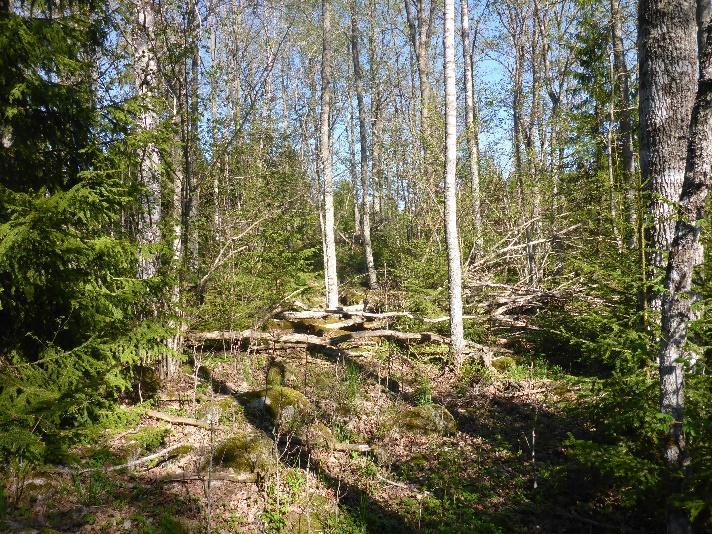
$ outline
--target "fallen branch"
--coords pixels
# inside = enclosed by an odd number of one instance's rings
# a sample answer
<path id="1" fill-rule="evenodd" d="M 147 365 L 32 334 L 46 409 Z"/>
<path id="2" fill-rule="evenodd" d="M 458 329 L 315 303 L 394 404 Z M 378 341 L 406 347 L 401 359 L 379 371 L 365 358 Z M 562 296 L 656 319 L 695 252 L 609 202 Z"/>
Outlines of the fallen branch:
<path id="1" fill-rule="evenodd" d="M 95 472 L 110 472 L 133 467 L 147 463 L 151 461 L 162 457 L 182 447 L 189 446 L 191 445 L 187 442 L 182 442 L 168 447 L 150 455 L 133 460 L 124 464 L 106 467 L 79 469 L 74 469 L 66 467 L 60 467 L 56 469 L 57 471 L 72 474 L 83 474 Z"/>
<path id="2" fill-rule="evenodd" d="M 369 330 L 353 332 L 336 337 L 331 339 L 332 345 L 338 345 L 352 340 L 384 338 L 404 342 L 426 342 L 449 343 L 449 339 L 434 333 L 429 332 L 415 333 L 383 329 L 385 330 Z"/>
<path id="3" fill-rule="evenodd" d="M 292 311 L 283 312 L 282 317 L 287 320 L 296 321 L 308 319 L 323 319 L 332 316 L 338 316 L 346 318 L 359 317 L 366 319 L 383 319 L 399 317 L 403 317 L 428 323 L 437 323 L 450 321 L 449 316 L 444 316 L 432 318 L 420 316 L 407 311 L 400 311 L 382 312 L 380 313 L 342 308 L 338 309 L 324 309 L 314 310 Z M 464 315 L 462 319 L 479 319 L 481 316 L 471 315 Z"/>

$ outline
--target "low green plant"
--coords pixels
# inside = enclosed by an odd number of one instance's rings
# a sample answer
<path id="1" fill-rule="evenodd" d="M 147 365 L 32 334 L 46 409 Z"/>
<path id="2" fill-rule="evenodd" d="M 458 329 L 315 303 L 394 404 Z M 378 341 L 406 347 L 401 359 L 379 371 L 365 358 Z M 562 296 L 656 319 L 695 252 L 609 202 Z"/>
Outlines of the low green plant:
<path id="1" fill-rule="evenodd" d="M 425 377 L 421 379 L 418 387 L 415 394 L 416 402 L 419 405 L 428 405 L 433 403 L 432 395 L 433 393 L 432 384 L 429 378 Z"/>

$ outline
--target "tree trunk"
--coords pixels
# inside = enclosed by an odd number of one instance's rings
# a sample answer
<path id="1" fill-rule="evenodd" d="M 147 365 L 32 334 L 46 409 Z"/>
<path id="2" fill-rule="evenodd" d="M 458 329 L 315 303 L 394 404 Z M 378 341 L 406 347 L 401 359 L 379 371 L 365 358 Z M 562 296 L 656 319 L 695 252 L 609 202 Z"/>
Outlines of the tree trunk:
<path id="1" fill-rule="evenodd" d="M 457 224 L 457 184 L 456 179 L 457 133 L 456 112 L 457 114 L 454 34 L 455 30 L 455 17 L 454 0 L 445 0 L 444 25 L 444 60 L 446 129 L 445 142 L 446 153 L 445 158 L 445 197 L 444 202 L 445 224 L 448 258 L 448 288 L 449 294 L 451 339 L 450 352 L 454 367 L 458 372 L 461 367 L 465 343 L 464 339 L 462 311 L 462 282 L 461 263 Z"/>
<path id="2" fill-rule="evenodd" d="M 357 168 L 355 152 L 355 126 L 353 104 L 351 97 L 349 103 L 350 118 L 348 131 L 349 153 L 349 168 L 354 196 L 353 217 L 354 215 L 354 232 L 358 239 L 362 239 L 362 225 L 360 211 L 359 188 Z"/>
<path id="3" fill-rule="evenodd" d="M 692 0 L 670 2 L 666 0 L 641 0 L 639 7 L 639 33 L 638 38 L 640 81 L 640 159 L 643 182 L 649 191 L 649 210 L 653 218 L 648 229 L 648 263 L 653 281 L 663 274 L 675 227 L 674 202 L 679 199 L 685 172 L 685 156 L 687 148 L 690 122 L 698 71 L 697 58 L 696 3 Z M 648 299 L 651 310 L 660 312 L 661 296 L 659 291 L 651 290 Z"/>
<path id="4" fill-rule="evenodd" d="M 139 246 L 143 248 L 139 262 L 138 274 L 140 278 L 146 280 L 156 276 L 159 265 L 159 259 L 156 248 L 161 238 L 159 224 L 161 213 L 161 195 L 160 156 L 157 146 L 150 140 L 140 153 L 139 180 L 144 189 L 141 198 L 141 209 L 138 220 L 138 233 L 137 238 Z M 155 109 L 156 86 L 158 70 L 154 47 L 155 41 L 155 16 L 151 0 L 139 0 L 136 6 L 137 18 L 135 53 L 135 80 L 137 93 L 141 99 L 142 110 L 139 116 L 139 124 L 142 131 L 151 132 L 158 127 L 158 115 Z"/>
<path id="5" fill-rule="evenodd" d="M 468 0 L 461 0 L 461 19 L 464 72 L 464 82 L 466 113 L 466 130 L 469 152 L 469 165 L 472 194 L 472 214 L 475 243 L 478 250 L 482 250 L 482 239 L 479 171 L 479 153 L 477 125 L 475 121 L 475 105 L 473 79 L 473 60 L 471 48 L 468 7 Z"/>
<path id="6" fill-rule="evenodd" d="M 631 114 L 631 107 L 629 73 L 625 58 L 625 53 L 622 32 L 622 20 L 620 0 L 611 0 L 611 31 L 613 55 L 614 73 L 613 87 L 618 87 L 619 113 L 618 127 L 621 143 L 623 171 L 623 179 L 626 219 L 627 227 L 625 233 L 626 246 L 630 249 L 634 248 L 637 224 L 637 191 L 637 180 L 635 174 L 633 144 L 633 132 Z"/>
<path id="7" fill-rule="evenodd" d="M 435 194 L 435 183 L 433 165 L 432 134 L 430 126 L 430 110 L 432 106 L 432 99 L 430 83 L 430 72 L 429 51 L 435 5 L 435 0 L 430 0 L 430 9 L 427 9 L 425 0 L 405 0 L 406 17 L 411 41 L 415 55 L 420 95 L 420 127 L 422 174 L 425 179 L 425 189 L 422 201 L 425 205 L 426 213 L 432 205 L 430 200 Z M 413 13 L 413 4 L 415 4 L 415 13 Z"/>
<path id="8" fill-rule="evenodd" d="M 376 289 L 378 284 L 373 255 L 370 228 L 370 204 L 369 197 L 370 193 L 367 137 L 366 112 L 364 100 L 363 77 L 359 54 L 359 37 L 358 22 L 356 16 L 359 7 L 355 3 L 351 18 L 351 46 L 353 63 L 355 87 L 357 100 L 359 129 L 360 159 L 361 189 L 362 189 L 361 224 L 369 288 Z"/>
<path id="9" fill-rule="evenodd" d="M 683 469 L 689 461 L 683 434 L 684 404 L 684 359 L 689 324 L 692 318 L 692 304 L 695 297 L 691 294 L 693 270 L 701 261 L 700 234 L 707 194 L 712 183 L 712 25 L 708 24 L 705 29 L 705 45 L 700 56 L 700 77 L 690 125 L 685 172 L 676 225 L 668 260 L 662 310 L 662 326 L 659 358 L 661 411 L 671 416 L 673 420 L 665 440 L 664 454 L 667 465 L 674 473 Z M 668 533 L 689 532 L 690 526 L 684 511 L 673 508 L 668 517 Z M 679 491 L 679 486 L 671 489 Z"/>
<path id="10" fill-rule="evenodd" d="M 331 0 L 322 0 L 322 32 L 323 44 L 322 51 L 320 129 L 319 157 L 323 184 L 324 218 L 323 230 L 324 234 L 325 279 L 327 308 L 338 308 L 338 284 L 336 262 L 335 229 L 331 149 L 330 120 L 332 60 L 331 8 Z"/>

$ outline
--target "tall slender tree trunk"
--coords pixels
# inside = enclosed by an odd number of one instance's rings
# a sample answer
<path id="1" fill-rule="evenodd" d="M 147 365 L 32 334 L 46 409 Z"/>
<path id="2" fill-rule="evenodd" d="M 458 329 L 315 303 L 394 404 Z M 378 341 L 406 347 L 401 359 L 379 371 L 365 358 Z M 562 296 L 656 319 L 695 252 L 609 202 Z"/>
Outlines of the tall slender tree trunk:
<path id="1" fill-rule="evenodd" d="M 615 116 L 614 104 L 615 100 L 614 90 L 615 86 L 615 74 L 613 54 L 609 54 L 609 72 L 611 80 L 611 92 L 608 109 L 607 146 L 608 172 L 609 178 L 609 210 L 613 235 L 620 253 L 623 249 L 623 242 L 618 227 L 618 217 L 616 203 L 616 189 L 613 154 L 614 150 L 613 127 Z"/>
<path id="2" fill-rule="evenodd" d="M 621 147 L 626 226 L 625 235 L 626 246 L 630 249 L 634 248 L 636 239 L 637 217 L 637 192 L 638 182 L 635 171 L 633 140 L 633 131 L 631 115 L 631 106 L 629 73 L 626 61 L 622 32 L 622 18 L 620 0 L 611 0 L 610 4 L 611 14 L 611 31 L 614 73 L 613 87 L 618 89 L 619 118 L 618 125 Z"/>
<path id="3" fill-rule="evenodd" d="M 679 198 L 685 173 L 685 158 L 688 141 L 690 119 L 694 98 L 698 71 L 697 50 L 696 4 L 694 0 L 679 0 L 675 2 L 664 0 L 641 0 L 639 7 L 639 32 L 638 37 L 640 84 L 640 159 L 643 182 L 647 188 L 649 207 L 652 220 L 648 227 L 648 262 L 652 281 L 663 274 L 675 227 L 674 204 Z M 650 309 L 659 312 L 661 305 L 661 291 L 650 290 L 648 298 Z"/>
<path id="4" fill-rule="evenodd" d="M 446 132 L 445 137 L 445 196 L 444 201 L 445 225 L 448 259 L 448 289 L 449 293 L 451 341 L 450 346 L 451 359 L 456 370 L 459 371 L 463 360 L 464 340 L 461 261 L 457 225 L 457 183 L 456 179 L 457 141 L 455 51 L 454 37 L 455 31 L 455 15 L 454 0 L 445 0 L 444 23 L 444 59 Z"/>
<path id="5" fill-rule="evenodd" d="M 159 224 L 161 216 L 161 193 L 160 156 L 157 146 L 153 141 L 149 141 L 140 153 L 139 176 L 140 182 L 143 187 L 141 210 L 138 221 L 138 244 L 143 248 L 139 262 L 139 278 L 146 280 L 156 275 L 159 267 L 159 257 L 156 249 L 161 239 Z M 152 132 L 158 127 L 158 115 L 155 109 L 155 105 L 158 68 L 155 53 L 155 17 L 152 0 L 138 0 L 136 7 L 137 17 L 135 52 L 135 80 L 137 93 L 141 99 L 142 110 L 139 117 L 140 129 L 145 132 Z"/>
<path id="6" fill-rule="evenodd" d="M 359 53 L 359 34 L 357 17 L 358 5 L 354 3 L 351 21 L 351 45 L 358 112 L 360 155 L 360 166 L 362 197 L 361 216 L 361 225 L 369 289 L 376 289 L 378 284 L 373 255 L 370 227 L 370 194 L 366 112 L 364 99 L 363 78 Z"/>
<path id="7" fill-rule="evenodd" d="M 707 23 L 704 33 L 705 44 L 700 53 L 700 77 L 689 130 L 690 134 L 686 155 L 686 167 L 675 230 L 669 254 L 664 286 L 665 290 L 663 298 L 661 340 L 659 358 L 661 411 L 671 416 L 673 420 L 665 440 L 664 455 L 668 466 L 674 473 L 684 469 L 689 460 L 683 433 L 684 413 L 684 359 L 689 324 L 693 318 L 692 305 L 695 299 L 691 292 L 694 267 L 701 263 L 701 253 L 700 234 L 707 194 L 712 184 L 712 24 Z M 667 531 L 672 534 L 691 532 L 685 511 L 672 507 L 668 516 Z M 672 489 L 679 491 L 679 486 Z"/>
<path id="8" fill-rule="evenodd" d="M 362 224 L 360 211 L 359 182 L 356 160 L 355 137 L 355 125 L 353 104 L 350 98 L 349 112 L 350 110 L 350 121 L 348 131 L 349 153 L 349 168 L 354 196 L 353 214 L 354 218 L 354 232 L 358 239 L 362 239 Z"/>
<path id="9" fill-rule="evenodd" d="M 482 250 L 482 233 L 479 167 L 478 125 L 476 123 L 475 102 L 473 80 L 473 60 L 471 46 L 468 6 L 468 0 L 461 0 L 461 20 L 464 74 L 464 86 L 466 110 L 466 130 L 469 152 L 469 166 L 472 195 L 472 215 L 476 248 Z"/>
<path id="10" fill-rule="evenodd" d="M 432 105 L 432 99 L 430 81 L 430 68 L 429 53 L 435 4 L 435 0 L 430 0 L 430 9 L 427 9 L 425 0 L 405 0 L 405 7 L 409 33 L 415 56 L 420 96 L 420 159 L 422 163 L 422 174 L 425 179 L 425 194 L 422 195 L 426 213 L 432 205 L 430 199 L 435 195 L 435 173 L 432 163 L 433 156 L 430 112 Z M 415 14 L 413 10 L 413 3 L 415 7 Z"/>
<path id="11" fill-rule="evenodd" d="M 330 120 L 332 60 L 331 9 L 331 0 L 322 0 L 322 34 L 323 44 L 322 51 L 320 129 L 319 155 L 321 174 L 323 185 L 324 221 L 323 227 L 324 243 L 326 302 L 328 308 L 332 309 L 338 307 L 338 285 L 336 261 L 335 231 L 333 185 L 333 177 L 331 151 Z"/>

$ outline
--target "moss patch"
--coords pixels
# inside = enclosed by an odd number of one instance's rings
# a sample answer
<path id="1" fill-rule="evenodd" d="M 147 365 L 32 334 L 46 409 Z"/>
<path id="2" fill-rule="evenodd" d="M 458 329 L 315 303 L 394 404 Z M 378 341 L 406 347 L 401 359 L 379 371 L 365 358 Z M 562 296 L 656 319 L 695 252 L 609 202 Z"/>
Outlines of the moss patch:
<path id="1" fill-rule="evenodd" d="M 320 422 L 315 422 L 300 429 L 297 434 L 297 437 L 311 448 L 324 449 L 332 449 L 336 443 L 336 439 L 331 431 L 327 426 Z"/>
<path id="2" fill-rule="evenodd" d="M 291 511 L 286 518 L 285 532 L 292 534 L 303 534 L 324 532 L 331 531 L 327 526 L 337 510 L 333 502 L 321 495 L 317 494 L 311 494 L 303 499 L 299 505 L 299 509 Z"/>
<path id="3" fill-rule="evenodd" d="M 294 427 L 308 421 L 311 410 L 311 406 L 307 398 L 299 391 L 283 386 L 276 386 L 244 394 L 242 398 L 250 409 L 257 410 L 262 409 L 269 415 L 275 425 L 280 426 Z"/>
<path id="4" fill-rule="evenodd" d="M 286 368 L 283 362 L 273 360 L 270 363 L 267 370 L 266 383 L 268 387 L 281 386 L 285 384 Z"/>
<path id="5" fill-rule="evenodd" d="M 493 359 L 491 363 L 492 367 L 498 371 L 503 372 L 517 365 L 515 359 L 509 356 L 502 356 L 497 358 Z"/>
<path id="6" fill-rule="evenodd" d="M 213 455 L 213 465 L 231 469 L 238 473 L 256 473 L 262 475 L 270 473 L 276 469 L 277 465 L 273 449 L 273 441 L 263 434 L 234 436 L 226 439 L 217 446 Z"/>
<path id="7" fill-rule="evenodd" d="M 434 404 L 429 404 L 408 409 L 394 416 L 391 420 L 391 426 L 405 430 L 414 431 L 422 433 L 448 435 L 456 432 L 456 423 L 454 418 L 446 408 L 440 405 Z"/>
<path id="8" fill-rule="evenodd" d="M 232 422 L 242 413 L 242 407 L 233 397 L 227 397 L 202 403 L 196 408 L 196 418 L 201 419 L 207 419 L 210 417 L 214 417 L 216 421 L 223 423 Z"/>

